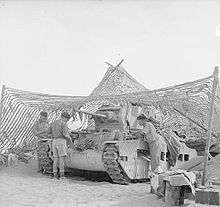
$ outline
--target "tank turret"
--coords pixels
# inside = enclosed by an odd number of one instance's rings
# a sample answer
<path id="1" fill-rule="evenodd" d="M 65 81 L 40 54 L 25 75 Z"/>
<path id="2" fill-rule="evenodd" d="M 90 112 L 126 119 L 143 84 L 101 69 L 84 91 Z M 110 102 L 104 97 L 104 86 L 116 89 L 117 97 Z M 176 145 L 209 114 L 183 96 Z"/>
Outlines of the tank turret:
<path id="1" fill-rule="evenodd" d="M 114 130 L 118 130 L 122 131 L 124 127 L 123 124 L 121 113 L 121 107 L 117 107 L 109 105 L 104 105 L 98 109 L 97 114 L 101 114 L 105 116 L 105 117 L 98 116 L 94 116 L 95 126 L 96 126 L 96 130 L 102 132 L 106 131 L 105 132 L 109 131 L 110 132 Z"/>

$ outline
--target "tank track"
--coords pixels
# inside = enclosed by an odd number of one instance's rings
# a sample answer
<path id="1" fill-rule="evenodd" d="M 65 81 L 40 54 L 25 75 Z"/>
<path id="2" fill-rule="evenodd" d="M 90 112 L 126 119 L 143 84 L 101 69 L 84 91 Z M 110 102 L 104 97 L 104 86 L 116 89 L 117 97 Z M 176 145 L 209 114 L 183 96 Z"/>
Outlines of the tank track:
<path id="1" fill-rule="evenodd" d="M 49 153 L 50 149 L 47 142 L 41 142 L 40 144 L 39 142 L 38 157 L 38 161 L 39 159 L 41 169 L 43 174 L 51 174 L 52 172 L 53 164 L 53 160 L 50 158 Z"/>
<path id="2" fill-rule="evenodd" d="M 108 144 L 104 149 L 103 151 L 102 160 L 106 171 L 114 183 L 125 185 L 129 184 L 130 180 L 125 173 L 122 168 L 119 162 L 118 163 L 119 153 L 117 147 L 113 144 Z"/>

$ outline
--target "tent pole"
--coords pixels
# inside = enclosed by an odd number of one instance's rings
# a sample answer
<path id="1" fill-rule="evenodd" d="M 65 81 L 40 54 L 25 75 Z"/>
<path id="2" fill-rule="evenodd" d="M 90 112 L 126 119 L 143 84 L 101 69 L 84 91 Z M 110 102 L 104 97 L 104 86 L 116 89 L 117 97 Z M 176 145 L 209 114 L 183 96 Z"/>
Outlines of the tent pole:
<path id="1" fill-rule="evenodd" d="M 202 185 L 205 186 L 206 182 L 207 172 L 207 167 L 209 155 L 209 151 L 211 138 L 212 124 L 213 119 L 214 105 L 216 90 L 219 82 L 218 77 L 219 72 L 219 68 L 216 66 L 214 71 L 213 74 L 214 80 L 213 78 L 212 95 L 210 106 L 210 110 L 209 119 L 208 128 L 206 144 L 205 151 L 204 161 L 204 165 L 202 181 Z"/>
<path id="2" fill-rule="evenodd" d="M 1 135 L 2 123 L 2 116 L 3 106 L 3 102 L 5 90 L 5 85 L 3 85 L 2 88 L 1 95 L 0 110 L 0 137 L 1 141 L 2 141 L 1 137 L 2 139 Z"/>
<path id="3" fill-rule="evenodd" d="M 115 67 L 116 68 L 120 66 L 124 60 L 123 58 Z"/>

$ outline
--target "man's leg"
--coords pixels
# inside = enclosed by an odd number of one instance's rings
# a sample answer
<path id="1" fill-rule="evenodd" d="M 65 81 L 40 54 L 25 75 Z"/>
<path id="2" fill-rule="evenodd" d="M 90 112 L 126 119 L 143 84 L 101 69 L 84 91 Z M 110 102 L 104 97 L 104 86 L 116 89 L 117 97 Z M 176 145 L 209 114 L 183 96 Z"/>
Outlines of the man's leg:
<path id="1" fill-rule="evenodd" d="M 59 155 L 59 163 L 60 177 L 63 178 L 64 176 L 64 170 L 65 158 L 67 154 L 66 144 L 66 140 L 62 139 L 60 140 L 59 141 L 58 153 Z"/>
<path id="2" fill-rule="evenodd" d="M 10 153 L 8 156 L 8 166 L 12 166 L 12 162 L 11 155 Z"/>
<path id="3" fill-rule="evenodd" d="M 58 167 L 58 160 L 59 162 L 58 157 L 58 152 L 55 141 L 54 139 L 52 144 L 53 152 L 53 173 L 54 177 L 58 178 L 58 173 L 57 175 Z"/>
<path id="4" fill-rule="evenodd" d="M 38 144 L 37 149 L 37 169 L 38 167 L 37 172 L 41 172 L 41 167 L 40 158 L 41 160 L 40 155 L 41 157 L 40 152 L 40 143 L 38 140 L 37 146 Z"/>
<path id="5" fill-rule="evenodd" d="M 41 165 L 41 161 L 39 157 L 38 158 L 37 160 L 38 164 L 38 171 L 36 172 L 40 172 L 38 173 L 42 172 Z"/>
<path id="6" fill-rule="evenodd" d="M 150 145 L 151 162 L 151 171 L 154 172 L 159 167 L 161 162 L 160 160 L 161 156 L 161 152 L 159 142 L 157 141 L 151 144 Z"/>
<path id="7" fill-rule="evenodd" d="M 54 157 L 53 164 L 53 173 L 54 177 L 58 177 L 57 170 L 58 172 L 58 157 Z"/>
<path id="8" fill-rule="evenodd" d="M 59 165 L 60 173 L 60 177 L 64 177 L 65 176 L 64 173 L 64 168 L 65 156 L 61 156 L 60 158 L 59 156 Z"/>

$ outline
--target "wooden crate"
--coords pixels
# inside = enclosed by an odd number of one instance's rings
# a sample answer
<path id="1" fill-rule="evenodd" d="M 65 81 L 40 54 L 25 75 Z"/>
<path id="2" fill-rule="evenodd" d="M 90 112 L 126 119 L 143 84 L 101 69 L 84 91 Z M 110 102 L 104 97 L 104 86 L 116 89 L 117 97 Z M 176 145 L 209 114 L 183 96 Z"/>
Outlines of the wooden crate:
<path id="1" fill-rule="evenodd" d="M 212 205 L 220 205 L 219 190 L 215 189 L 198 189 L 197 187 L 195 197 L 195 201 L 196 203 Z"/>
<path id="2" fill-rule="evenodd" d="M 176 206 L 183 205 L 184 203 L 184 186 L 171 186 L 169 181 L 166 181 L 165 188 L 165 197 L 164 201 L 168 204 L 172 206 Z"/>

